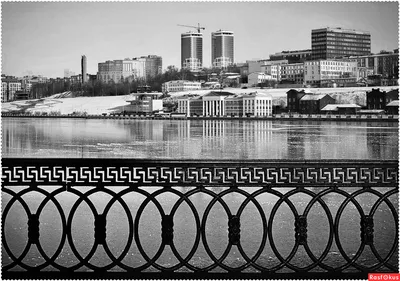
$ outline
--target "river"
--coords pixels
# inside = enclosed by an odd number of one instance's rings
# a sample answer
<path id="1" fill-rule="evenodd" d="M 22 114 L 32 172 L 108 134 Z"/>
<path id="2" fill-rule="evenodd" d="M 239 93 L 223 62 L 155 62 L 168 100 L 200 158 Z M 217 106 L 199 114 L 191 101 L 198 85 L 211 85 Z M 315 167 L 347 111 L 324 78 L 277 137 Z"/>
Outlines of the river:
<path id="1" fill-rule="evenodd" d="M 398 122 L 349 122 L 309 121 L 227 120 L 144 120 L 54 119 L 2 118 L 2 157 L 63 157 L 86 158 L 145 158 L 192 159 L 378 159 L 398 159 Z"/>

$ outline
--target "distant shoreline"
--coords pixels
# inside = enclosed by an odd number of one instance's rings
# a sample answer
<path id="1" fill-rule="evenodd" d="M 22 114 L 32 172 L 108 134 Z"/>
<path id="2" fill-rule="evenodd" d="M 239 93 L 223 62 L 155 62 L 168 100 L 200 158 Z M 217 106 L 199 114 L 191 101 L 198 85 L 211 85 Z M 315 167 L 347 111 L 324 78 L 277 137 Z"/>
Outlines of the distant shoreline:
<path id="1" fill-rule="evenodd" d="M 177 116 L 175 117 L 143 116 L 118 116 L 88 115 L 84 116 L 62 115 L 35 115 L 13 114 L 2 114 L 1 117 L 6 118 L 56 118 L 89 119 L 102 119 L 125 120 L 133 120 L 137 119 L 146 120 L 269 120 L 292 121 L 302 120 L 313 121 L 334 121 L 357 122 L 398 122 L 399 118 L 398 115 L 335 115 L 332 114 L 328 115 L 313 114 L 315 115 L 301 114 L 291 115 L 285 114 L 278 114 L 267 117 L 229 117 L 225 116 L 219 117 L 201 116 L 197 117 L 189 117 Z"/>

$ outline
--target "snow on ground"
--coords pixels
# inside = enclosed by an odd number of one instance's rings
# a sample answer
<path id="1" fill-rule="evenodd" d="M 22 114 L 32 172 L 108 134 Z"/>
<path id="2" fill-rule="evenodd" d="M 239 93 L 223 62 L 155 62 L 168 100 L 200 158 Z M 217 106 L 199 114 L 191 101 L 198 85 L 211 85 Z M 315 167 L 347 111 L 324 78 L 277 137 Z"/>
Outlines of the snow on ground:
<path id="1" fill-rule="evenodd" d="M 72 98 L 72 92 L 65 92 L 42 99 L 18 101 L 7 103 L 1 103 L 1 112 L 24 111 L 33 113 L 38 112 L 55 112 L 63 114 L 69 114 L 75 112 L 79 113 L 96 114 L 108 113 L 116 111 L 119 112 L 124 110 L 124 106 L 129 105 L 127 101 L 133 99 L 133 95 L 117 96 L 87 97 L 80 97 Z M 370 91 L 373 88 L 379 88 L 384 91 L 388 91 L 400 88 L 396 86 L 389 87 L 370 87 L 348 88 L 312 88 L 306 89 L 315 94 L 329 94 L 339 103 L 354 103 L 362 106 L 366 105 L 366 91 Z M 246 89 L 226 88 L 220 91 L 225 91 L 236 93 L 245 93 L 256 92 L 272 94 L 273 104 L 277 105 L 286 106 L 286 94 L 289 89 L 262 89 L 252 88 Z M 218 91 L 220 90 L 197 90 L 182 92 L 170 93 L 172 99 L 189 94 L 197 94 L 202 96 L 212 91 Z"/>
<path id="2" fill-rule="evenodd" d="M 134 98 L 130 95 L 123 96 L 115 96 L 93 97 L 62 98 L 48 98 L 37 100 L 18 101 L 2 104 L 2 112 L 8 112 L 26 108 L 26 111 L 34 114 L 36 112 L 58 112 L 62 114 L 69 114 L 75 112 L 79 113 L 96 114 L 109 113 L 115 111 L 122 111 L 124 106 L 128 105 L 130 104 L 126 101 Z"/>

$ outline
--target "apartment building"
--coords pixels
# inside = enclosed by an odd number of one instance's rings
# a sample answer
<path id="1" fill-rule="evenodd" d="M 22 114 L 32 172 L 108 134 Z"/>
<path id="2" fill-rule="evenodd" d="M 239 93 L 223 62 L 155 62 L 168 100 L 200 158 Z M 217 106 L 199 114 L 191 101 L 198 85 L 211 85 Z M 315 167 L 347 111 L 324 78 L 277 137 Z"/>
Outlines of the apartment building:
<path id="1" fill-rule="evenodd" d="M 354 83 L 358 80 L 358 75 L 357 62 L 353 60 L 317 60 L 313 61 L 308 61 L 304 63 L 304 81 L 306 84 L 320 86 L 328 86 L 334 84 L 338 86 L 344 86 L 348 84 Z"/>
<path id="2" fill-rule="evenodd" d="M 284 64 L 280 66 L 280 80 L 283 81 L 290 82 L 294 84 L 303 84 L 304 80 L 304 63 L 294 63 L 290 64 Z"/>
<path id="3" fill-rule="evenodd" d="M 2 102 L 6 102 L 13 101 L 15 98 L 15 94 L 17 91 L 21 91 L 22 87 L 22 83 L 19 79 L 14 77 L 9 76 L 7 77 L 2 77 Z"/>
<path id="4" fill-rule="evenodd" d="M 378 54 L 374 54 L 363 56 L 354 57 L 358 64 L 358 68 L 364 68 L 371 71 L 373 75 L 379 75 L 383 78 L 394 79 L 398 79 L 399 69 L 399 59 L 398 48 L 393 52 L 383 52 Z"/>
<path id="5" fill-rule="evenodd" d="M 107 83 L 113 81 L 116 83 L 123 81 L 126 78 L 132 78 L 136 79 L 145 77 L 145 69 L 143 60 L 133 59 L 127 59 L 121 60 L 107 61 L 103 63 L 98 63 L 98 68 L 97 79 L 103 82 Z"/>

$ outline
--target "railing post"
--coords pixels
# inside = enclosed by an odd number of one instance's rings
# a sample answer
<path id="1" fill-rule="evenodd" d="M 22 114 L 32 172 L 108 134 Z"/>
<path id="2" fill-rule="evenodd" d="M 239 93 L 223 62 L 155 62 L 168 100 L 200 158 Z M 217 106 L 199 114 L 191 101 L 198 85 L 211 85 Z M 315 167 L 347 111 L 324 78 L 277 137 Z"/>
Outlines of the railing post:
<path id="1" fill-rule="evenodd" d="M 228 225 L 228 229 L 229 235 L 228 233 L 229 239 L 229 243 L 233 244 L 231 245 L 235 245 L 239 244 L 240 240 L 240 217 L 236 215 L 233 215 L 229 217 Z"/>
<path id="2" fill-rule="evenodd" d="M 28 220 L 28 237 L 29 243 L 35 244 L 39 243 L 39 235 L 40 237 L 39 230 L 39 218 L 37 214 L 30 214 Z"/>
<path id="3" fill-rule="evenodd" d="M 361 217 L 360 226 L 361 226 L 360 231 L 361 229 L 361 241 L 367 245 L 372 245 L 373 243 L 373 236 L 374 228 L 373 217 L 368 215 L 366 215 Z"/>
<path id="4" fill-rule="evenodd" d="M 106 243 L 105 241 L 106 239 L 106 217 L 104 214 L 100 214 L 100 215 L 95 216 L 95 226 L 94 230 L 95 232 L 94 234 L 95 238 L 95 242 L 96 244 L 100 244 L 102 245 Z"/>
<path id="5" fill-rule="evenodd" d="M 173 217 L 170 215 L 163 215 L 162 218 L 162 242 L 167 245 L 171 245 L 173 241 Z"/>
<path id="6" fill-rule="evenodd" d="M 302 215 L 299 215 L 299 216 L 295 218 L 295 241 L 301 245 L 305 245 L 307 242 L 307 220 L 306 216 Z"/>

